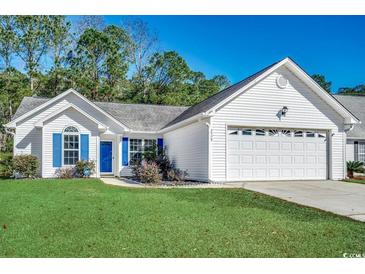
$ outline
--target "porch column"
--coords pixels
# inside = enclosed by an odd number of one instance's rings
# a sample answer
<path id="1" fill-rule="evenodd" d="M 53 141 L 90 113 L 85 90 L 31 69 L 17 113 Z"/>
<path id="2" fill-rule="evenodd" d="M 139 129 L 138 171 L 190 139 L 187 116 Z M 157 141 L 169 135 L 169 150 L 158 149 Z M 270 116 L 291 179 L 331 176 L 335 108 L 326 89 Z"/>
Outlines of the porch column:
<path id="1" fill-rule="evenodd" d="M 95 158 L 96 164 L 96 177 L 99 178 L 100 178 L 100 155 L 99 157 L 100 149 L 100 133 L 98 133 L 98 135 L 96 137 L 96 160 Z"/>
<path id="2" fill-rule="evenodd" d="M 115 144 L 116 149 L 115 158 L 115 167 L 114 176 L 120 176 L 121 168 L 121 141 L 122 135 L 120 134 L 116 134 L 115 137 Z"/>

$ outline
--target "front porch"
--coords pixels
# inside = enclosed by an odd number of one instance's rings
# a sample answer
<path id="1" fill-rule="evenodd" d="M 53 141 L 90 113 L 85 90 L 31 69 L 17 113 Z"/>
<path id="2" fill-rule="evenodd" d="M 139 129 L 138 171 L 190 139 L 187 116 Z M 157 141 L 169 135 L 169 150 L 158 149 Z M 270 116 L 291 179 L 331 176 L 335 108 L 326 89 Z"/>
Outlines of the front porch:
<path id="1" fill-rule="evenodd" d="M 109 177 L 132 176 L 132 171 L 130 164 L 132 158 L 141 157 L 144 150 L 147 145 L 152 143 L 157 146 L 158 145 L 163 147 L 162 135 L 147 133 L 133 133 L 123 134 L 103 133 L 98 136 L 97 146 L 96 177 Z M 131 140 L 133 144 L 131 147 Z"/>

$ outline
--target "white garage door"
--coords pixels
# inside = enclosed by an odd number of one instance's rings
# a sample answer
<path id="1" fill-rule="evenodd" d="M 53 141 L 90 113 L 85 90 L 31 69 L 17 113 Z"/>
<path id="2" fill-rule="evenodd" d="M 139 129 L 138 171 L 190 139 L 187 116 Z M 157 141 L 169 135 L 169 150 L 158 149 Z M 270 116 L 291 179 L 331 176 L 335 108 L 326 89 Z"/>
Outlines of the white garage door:
<path id="1" fill-rule="evenodd" d="M 327 147 L 326 140 L 326 131 L 306 130 L 277 129 L 241 128 L 229 127 L 227 135 L 227 156 L 228 160 L 227 165 L 227 180 L 280 180 L 323 179 L 327 179 Z"/>

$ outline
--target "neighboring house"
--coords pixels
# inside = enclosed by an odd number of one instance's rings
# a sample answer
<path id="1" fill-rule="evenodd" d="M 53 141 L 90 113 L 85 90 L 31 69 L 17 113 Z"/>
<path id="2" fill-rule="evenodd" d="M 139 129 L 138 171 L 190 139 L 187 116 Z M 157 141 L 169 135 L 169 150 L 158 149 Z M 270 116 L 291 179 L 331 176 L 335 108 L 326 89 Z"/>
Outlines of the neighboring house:
<path id="1" fill-rule="evenodd" d="M 216 182 L 250 180 L 272 180 L 343 179 L 345 175 L 345 162 L 346 132 L 359 122 L 358 118 L 322 88 L 290 58 L 286 58 L 233 85 L 189 108 L 168 106 L 92 102 L 73 90 L 69 90 L 51 99 L 24 98 L 13 119 L 6 127 L 16 129 L 14 144 L 14 154 L 32 154 L 37 156 L 41 162 L 41 177 L 53 177 L 57 169 L 67 166 L 71 166 L 79 159 L 96 160 L 97 166 L 96 176 L 111 175 L 131 175 L 131 165 L 140 158 L 144 150 L 156 143 L 160 147 L 166 147 L 169 155 L 178 168 L 188 171 L 190 179 Z"/>
<path id="2" fill-rule="evenodd" d="M 346 155 L 346 161 L 352 161 L 356 160 L 365 163 L 365 123 L 359 123 L 361 124 L 356 124 L 352 130 L 348 132 L 347 136 Z M 358 96 L 338 95 L 334 95 L 337 100 L 348 109 L 362 121 L 365 121 L 365 96 Z"/>

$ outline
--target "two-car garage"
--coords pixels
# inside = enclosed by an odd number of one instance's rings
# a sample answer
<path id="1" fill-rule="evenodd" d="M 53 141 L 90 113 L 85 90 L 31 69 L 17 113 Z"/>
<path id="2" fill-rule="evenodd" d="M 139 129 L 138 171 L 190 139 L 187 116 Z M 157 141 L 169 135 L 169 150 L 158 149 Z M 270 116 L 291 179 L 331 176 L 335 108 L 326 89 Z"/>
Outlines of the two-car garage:
<path id="1" fill-rule="evenodd" d="M 327 136 L 327 131 L 280 128 L 259 128 L 227 127 L 227 178 L 229 181 L 242 180 L 287 180 L 328 179 L 327 164 L 328 159 Z"/>

